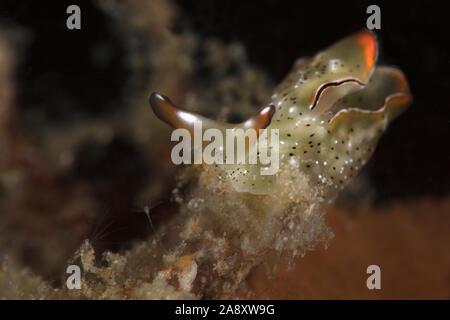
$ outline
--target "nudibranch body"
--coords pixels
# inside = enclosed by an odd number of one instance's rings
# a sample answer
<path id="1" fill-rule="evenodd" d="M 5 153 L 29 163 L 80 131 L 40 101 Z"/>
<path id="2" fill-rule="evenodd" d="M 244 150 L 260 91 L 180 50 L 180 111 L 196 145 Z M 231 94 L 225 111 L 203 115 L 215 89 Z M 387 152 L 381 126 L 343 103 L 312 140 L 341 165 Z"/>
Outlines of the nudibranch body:
<path id="1" fill-rule="evenodd" d="M 375 35 L 368 31 L 363 31 L 338 42 L 311 58 L 303 58 L 298 60 L 289 74 L 277 87 L 265 107 L 254 117 L 239 125 L 235 125 L 211 120 L 176 107 L 166 98 L 154 93 L 149 100 L 156 115 L 176 128 L 182 127 L 191 130 L 195 121 L 202 121 L 204 128 L 216 128 L 222 131 L 232 128 L 277 129 L 279 136 L 279 171 L 273 175 L 261 175 L 261 164 L 211 165 L 211 171 L 216 173 L 222 181 L 229 181 L 236 191 L 257 194 L 265 194 L 274 193 L 290 179 L 296 184 L 297 174 L 311 186 L 318 186 L 324 196 L 330 191 L 343 188 L 368 160 L 373 152 L 378 140 L 390 121 L 402 112 L 411 100 L 405 76 L 397 69 L 390 67 L 376 67 L 378 50 Z M 256 143 L 255 138 L 248 143 Z"/>

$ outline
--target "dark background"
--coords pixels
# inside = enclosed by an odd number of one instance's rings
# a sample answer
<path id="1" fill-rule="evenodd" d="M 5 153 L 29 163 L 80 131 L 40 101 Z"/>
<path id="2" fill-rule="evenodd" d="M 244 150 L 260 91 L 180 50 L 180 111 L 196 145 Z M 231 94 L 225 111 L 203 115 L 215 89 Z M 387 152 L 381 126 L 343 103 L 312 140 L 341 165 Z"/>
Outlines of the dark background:
<path id="1" fill-rule="evenodd" d="M 245 45 L 250 61 L 264 70 L 277 82 L 287 73 L 297 57 L 313 54 L 337 40 L 365 27 L 367 5 L 378 4 L 381 8 L 381 30 L 376 31 L 380 44 L 379 63 L 397 65 L 407 75 L 414 100 L 408 111 L 395 121 L 383 137 L 367 169 L 376 190 L 377 204 L 420 197 L 448 195 L 450 190 L 449 162 L 450 104 L 450 65 L 448 25 L 449 6 L 447 1 L 396 1 L 384 2 L 362 1 L 239 1 L 181 0 L 176 2 L 181 8 L 174 32 L 189 28 L 206 37 L 216 37 L 225 42 L 240 41 Z M 129 78 L 125 61 L 125 46 L 110 26 L 109 18 L 89 1 L 3 1 L 0 5 L 0 19 L 2 23 L 20 25 L 30 32 L 17 74 L 20 118 L 31 133 L 42 122 L 51 127 L 102 116 L 125 107 L 122 89 Z M 114 172 L 122 168 L 121 161 L 130 161 L 130 157 L 123 157 L 121 150 L 135 150 L 122 141 L 115 150 L 114 146 L 94 162 L 86 165 L 89 169 L 81 169 L 80 176 L 90 179 L 93 175 L 85 173 L 100 171 L 108 164 L 107 180 L 114 185 Z M 65 10 L 69 4 L 78 4 L 82 9 L 82 30 L 68 33 L 65 24 Z M 94 63 L 91 54 L 99 45 L 108 53 L 102 64 Z M 103 179 L 100 173 L 94 179 Z"/>

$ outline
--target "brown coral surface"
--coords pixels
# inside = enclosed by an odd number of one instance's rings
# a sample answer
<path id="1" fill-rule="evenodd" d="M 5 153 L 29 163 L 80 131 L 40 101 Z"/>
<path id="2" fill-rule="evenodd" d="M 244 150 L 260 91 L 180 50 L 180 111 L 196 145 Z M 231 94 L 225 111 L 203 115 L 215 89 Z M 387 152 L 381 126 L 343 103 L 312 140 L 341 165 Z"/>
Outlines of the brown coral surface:
<path id="1" fill-rule="evenodd" d="M 375 209 L 343 208 L 330 207 L 327 211 L 327 219 L 335 235 L 327 251 L 321 248 L 309 253 L 303 258 L 296 259 L 296 266 L 291 270 L 287 270 L 286 266 L 280 266 L 275 274 L 269 277 L 262 266 L 252 273 L 248 280 L 249 288 L 253 293 L 250 297 L 258 299 L 450 299 L 450 252 L 447 247 L 450 242 L 450 198 L 439 200 L 427 199 Z M 366 286 L 366 267 L 373 264 L 379 265 L 381 269 L 381 290 L 368 290 Z M 248 297 L 248 291 L 241 291 L 239 297 Z"/>

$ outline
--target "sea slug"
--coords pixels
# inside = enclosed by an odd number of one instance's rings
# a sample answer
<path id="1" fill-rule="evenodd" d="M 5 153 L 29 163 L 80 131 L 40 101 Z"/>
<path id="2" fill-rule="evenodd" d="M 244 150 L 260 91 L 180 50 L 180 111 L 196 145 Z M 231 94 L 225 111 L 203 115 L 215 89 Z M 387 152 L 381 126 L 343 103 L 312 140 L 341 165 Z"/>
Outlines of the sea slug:
<path id="1" fill-rule="evenodd" d="M 261 175 L 260 164 L 255 165 L 243 164 L 214 166 L 214 170 L 220 178 L 231 183 L 236 191 L 257 194 L 267 194 L 275 192 L 281 187 L 279 178 L 283 171 L 292 171 L 292 166 L 297 167 L 300 172 L 307 177 L 311 185 L 321 185 L 324 191 L 343 188 L 357 173 L 367 161 L 373 152 L 378 140 L 391 121 L 405 109 L 411 99 L 405 77 L 399 70 L 391 67 L 376 66 L 377 54 L 377 42 L 374 34 L 368 31 L 363 31 L 338 42 L 311 58 L 301 58 L 295 64 L 293 69 L 277 87 L 267 104 L 258 114 L 239 125 L 220 122 L 206 118 L 175 106 L 167 97 L 154 93 L 150 98 L 150 103 L 156 115 L 161 119 L 176 128 L 185 128 L 193 131 L 193 123 L 201 121 L 204 128 L 216 128 L 222 131 L 232 128 L 279 129 L 279 150 L 280 166 L 276 175 Z M 249 143 L 255 143 L 255 138 Z"/>

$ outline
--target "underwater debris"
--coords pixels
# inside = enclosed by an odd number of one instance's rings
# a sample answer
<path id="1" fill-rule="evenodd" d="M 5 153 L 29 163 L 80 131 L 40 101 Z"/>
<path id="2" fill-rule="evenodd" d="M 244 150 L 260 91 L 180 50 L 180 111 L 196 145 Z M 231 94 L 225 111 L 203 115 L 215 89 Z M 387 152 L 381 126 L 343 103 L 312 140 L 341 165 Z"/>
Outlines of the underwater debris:
<path id="1" fill-rule="evenodd" d="M 52 293 L 53 289 L 49 286 L 39 277 L 34 274 L 30 270 L 21 268 L 16 265 L 7 257 L 3 257 L 0 261 L 0 300 L 9 299 L 40 299 L 47 298 Z"/>

